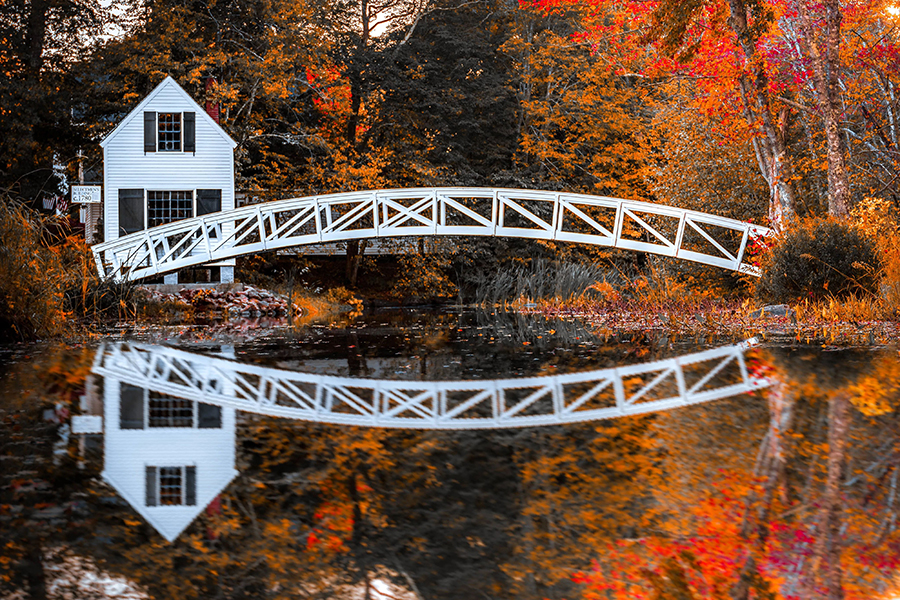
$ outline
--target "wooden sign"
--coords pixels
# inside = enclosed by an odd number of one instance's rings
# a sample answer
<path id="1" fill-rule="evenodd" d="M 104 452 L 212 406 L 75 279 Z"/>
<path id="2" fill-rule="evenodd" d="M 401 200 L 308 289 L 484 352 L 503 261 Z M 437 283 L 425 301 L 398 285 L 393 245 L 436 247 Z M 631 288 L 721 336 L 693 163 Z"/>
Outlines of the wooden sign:
<path id="1" fill-rule="evenodd" d="M 71 188 L 71 203 L 101 203 L 101 186 L 95 186 L 73 185 Z"/>

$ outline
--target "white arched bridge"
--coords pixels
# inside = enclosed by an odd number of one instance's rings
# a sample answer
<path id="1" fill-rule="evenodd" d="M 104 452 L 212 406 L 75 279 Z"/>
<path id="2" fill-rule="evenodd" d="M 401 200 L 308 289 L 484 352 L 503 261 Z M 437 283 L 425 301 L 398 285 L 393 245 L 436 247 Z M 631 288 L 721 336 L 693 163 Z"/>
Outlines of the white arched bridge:
<path id="1" fill-rule="evenodd" d="M 457 187 L 363 191 L 274 201 L 172 222 L 93 246 L 98 271 L 105 277 L 134 280 L 243 255 L 298 246 L 355 239 L 412 236 L 485 236 L 514 237 L 590 244 L 675 257 L 757 276 L 759 269 L 747 261 L 747 249 L 754 240 L 772 233 L 766 227 L 705 213 L 656 204 L 614 198 L 547 191 Z"/>
<path id="2" fill-rule="evenodd" d="M 427 429 L 482 429 L 564 424 L 632 415 L 670 409 L 751 392 L 769 386 L 773 382 L 748 370 L 743 352 L 757 342 L 753 339 L 742 343 L 649 363 L 576 373 L 511 379 L 451 381 L 405 381 L 340 377 L 304 373 L 247 364 L 161 346 L 132 343 L 104 345 L 97 352 L 92 373 L 170 396 L 261 414 L 317 422 L 360 426 Z"/>

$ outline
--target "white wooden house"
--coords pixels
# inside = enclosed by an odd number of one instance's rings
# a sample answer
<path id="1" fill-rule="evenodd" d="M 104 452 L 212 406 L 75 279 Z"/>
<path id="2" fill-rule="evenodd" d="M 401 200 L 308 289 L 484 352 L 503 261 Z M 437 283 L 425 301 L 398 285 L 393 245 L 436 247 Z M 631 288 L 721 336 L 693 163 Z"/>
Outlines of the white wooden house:
<path id="1" fill-rule="evenodd" d="M 106 241 L 147 228 L 190 217 L 234 208 L 234 150 L 236 144 L 211 115 L 203 109 L 170 77 L 166 77 L 152 92 L 137 105 L 101 143 L 104 159 L 104 233 Z M 233 282 L 234 259 L 212 265 L 220 268 L 220 282 Z M 177 283 L 177 274 L 166 276 L 166 283 Z"/>
<path id="2" fill-rule="evenodd" d="M 235 409 L 163 395 L 105 376 L 103 410 L 104 456 L 103 478 L 168 541 L 173 541 L 224 489 L 238 473 L 235 467 Z"/>

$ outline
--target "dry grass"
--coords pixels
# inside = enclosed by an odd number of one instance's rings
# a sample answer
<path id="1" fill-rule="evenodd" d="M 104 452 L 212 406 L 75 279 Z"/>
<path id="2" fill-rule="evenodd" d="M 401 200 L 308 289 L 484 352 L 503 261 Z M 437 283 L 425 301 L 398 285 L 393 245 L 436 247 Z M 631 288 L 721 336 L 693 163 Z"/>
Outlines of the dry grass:
<path id="1" fill-rule="evenodd" d="M 328 290 L 324 295 L 312 293 L 304 288 L 298 287 L 290 291 L 288 295 L 292 304 L 300 307 L 300 314 L 290 316 L 293 325 L 305 325 L 310 323 L 333 320 L 340 314 L 351 318 L 361 314 L 363 307 L 362 301 L 346 288 L 341 287 Z"/>
<path id="2" fill-rule="evenodd" d="M 851 294 L 850 296 L 840 299 L 831 298 L 818 301 L 804 301 L 792 306 L 796 313 L 797 320 L 801 322 L 853 322 L 882 321 L 893 320 L 895 315 L 881 298 L 872 296 Z"/>
<path id="3" fill-rule="evenodd" d="M 73 236 L 66 236 L 67 224 L 61 219 L 36 213 L 6 192 L 0 190 L 0 338 L 25 340 L 40 337 L 51 337 L 75 333 L 79 326 L 109 318 L 127 318 L 134 315 L 134 285 L 100 279 L 95 269 L 92 254 L 84 242 Z"/>
<path id="4" fill-rule="evenodd" d="M 882 313 L 896 319 L 900 314 L 900 216 L 890 202 L 877 198 L 867 198 L 853 208 L 852 216 L 863 233 L 873 240 L 882 265 L 879 272 L 880 286 L 878 297 Z"/>
<path id="5" fill-rule="evenodd" d="M 562 309 L 580 313 L 603 310 L 621 309 L 632 311 L 642 307 L 652 311 L 667 310 L 687 310 L 698 306 L 718 296 L 710 289 L 698 289 L 685 280 L 674 276 L 652 262 L 645 274 L 630 277 L 620 271 L 614 270 L 598 271 L 596 265 L 589 268 L 582 266 L 578 269 L 568 268 L 564 273 L 564 282 L 573 282 L 562 288 L 563 292 L 549 296 L 537 297 L 523 294 L 507 305 L 513 309 L 520 310 L 527 307 Z M 591 281 L 592 277 L 602 273 L 602 278 Z M 574 275 L 567 271 L 577 271 Z"/>

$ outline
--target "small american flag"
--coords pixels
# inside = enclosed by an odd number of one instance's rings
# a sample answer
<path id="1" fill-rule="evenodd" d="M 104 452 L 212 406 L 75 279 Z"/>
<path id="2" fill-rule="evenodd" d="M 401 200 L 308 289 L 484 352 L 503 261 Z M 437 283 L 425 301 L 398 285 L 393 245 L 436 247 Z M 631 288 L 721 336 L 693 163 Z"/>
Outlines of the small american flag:
<path id="1" fill-rule="evenodd" d="M 68 199 L 64 196 L 57 196 L 56 200 L 56 204 L 58 212 L 62 214 L 65 214 L 68 208 Z"/>

